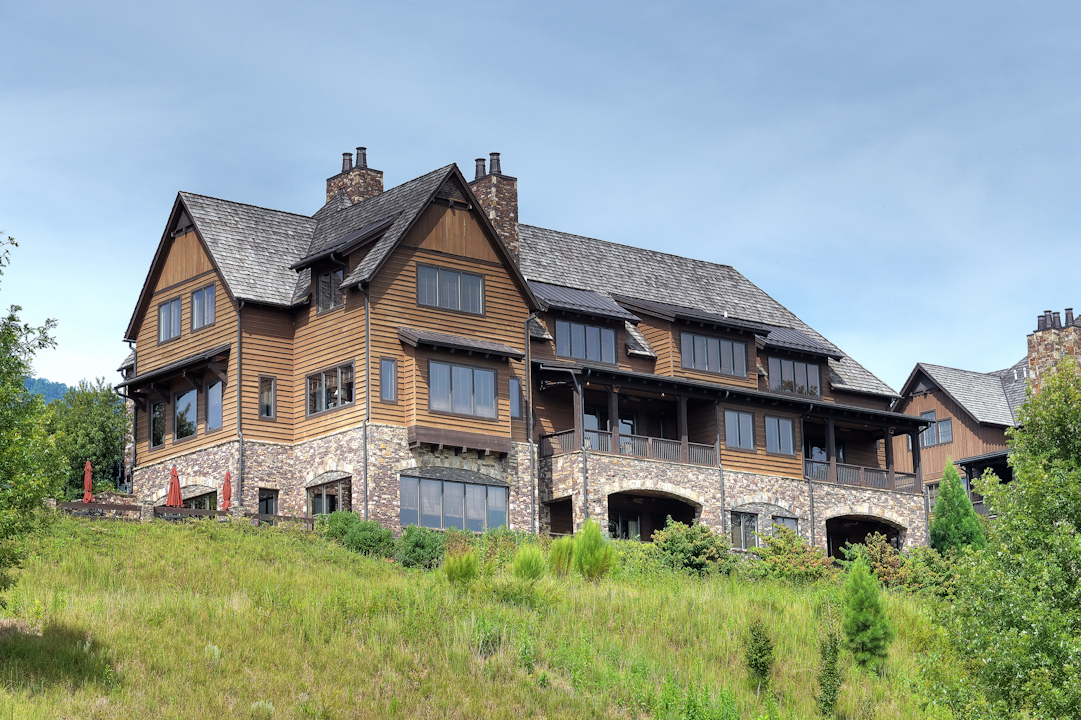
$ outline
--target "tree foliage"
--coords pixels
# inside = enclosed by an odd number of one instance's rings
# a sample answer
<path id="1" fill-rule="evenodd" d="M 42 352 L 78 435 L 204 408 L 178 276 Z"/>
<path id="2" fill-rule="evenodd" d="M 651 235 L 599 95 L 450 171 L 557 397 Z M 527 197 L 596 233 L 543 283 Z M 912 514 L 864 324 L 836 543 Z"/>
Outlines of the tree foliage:
<path id="1" fill-rule="evenodd" d="M 1030 396 L 1018 415 L 1024 426 L 1010 434 L 1013 481 L 1005 485 L 989 472 L 975 485 L 996 516 L 988 526 L 987 547 L 982 551 L 963 555 L 953 600 L 941 619 L 958 654 L 966 660 L 970 675 L 991 704 L 1019 718 L 1081 718 L 1081 373 L 1073 359 L 1066 358 L 1053 373 L 1044 374 L 1041 392 Z"/>
<path id="2" fill-rule="evenodd" d="M 30 394 L 24 382 L 30 376 L 34 354 L 55 344 L 49 333 L 56 324 L 51 320 L 39 328 L 20 321 L 21 306 L 12 305 L 0 321 L 0 592 L 11 586 L 13 580 L 8 572 L 20 562 L 16 545 L 17 539 L 40 525 L 46 519 L 42 511 L 44 499 L 55 493 L 59 468 L 58 456 L 52 439 L 47 430 L 45 405 L 41 396 Z M 17 244 L 10 237 L 0 241 L 0 275 L 9 263 L 9 249 Z"/>
<path id="3" fill-rule="evenodd" d="M 985 544 L 985 539 L 978 515 L 975 511 L 952 459 L 947 458 L 936 502 L 933 510 L 930 528 L 930 545 L 941 553 L 969 545 L 981 549 Z"/>
<path id="4" fill-rule="evenodd" d="M 592 581 L 597 581 L 603 578 L 611 568 L 614 558 L 614 550 L 611 543 L 607 542 L 601 532 L 600 527 L 593 519 L 589 519 L 574 537 L 574 547 L 573 562 L 578 572 L 586 579 Z"/>
<path id="5" fill-rule="evenodd" d="M 754 574 L 799 584 L 807 584 L 835 577 L 837 573 L 832 561 L 820 548 L 812 546 L 791 529 L 774 525 L 772 537 L 763 538 L 762 547 L 751 548 L 751 552 L 759 558 L 760 562 L 753 565 L 750 571 Z"/>
<path id="6" fill-rule="evenodd" d="M 860 557 L 850 566 L 844 588 L 845 604 L 843 626 L 848 648 L 859 666 L 866 667 L 878 664 L 887 657 L 889 644 L 893 640 L 894 632 L 887 617 L 877 581 L 870 571 L 864 559 Z"/>
<path id="7" fill-rule="evenodd" d="M 828 627 L 819 642 L 819 664 L 817 670 L 817 680 L 819 687 L 819 692 L 815 697 L 817 707 L 820 715 L 827 719 L 834 717 L 835 712 L 843 682 L 843 668 L 840 664 L 841 636 L 835 627 Z"/>
<path id="8" fill-rule="evenodd" d="M 661 551 L 670 567 L 679 570 L 684 570 L 700 575 L 704 575 L 716 572 L 729 573 L 734 563 L 729 551 L 729 543 L 726 537 L 713 532 L 708 526 L 697 523 L 689 525 L 674 521 L 669 515 L 665 528 L 654 532 L 652 537 L 655 547 Z"/>
<path id="9" fill-rule="evenodd" d="M 745 653 L 745 662 L 758 684 L 757 690 L 759 694 L 763 685 L 768 687 L 769 677 L 774 659 L 774 644 L 762 619 L 756 619 L 750 626 L 748 631 L 747 646 Z"/>
<path id="10" fill-rule="evenodd" d="M 128 419 L 124 402 L 103 377 L 92 383 L 84 380 L 66 391 L 61 399 L 49 405 L 49 429 L 56 439 L 56 444 L 65 464 L 63 472 L 64 492 L 67 497 L 82 496 L 85 464 L 88 459 L 91 463 L 95 489 L 113 488 L 123 462 L 128 425 Z"/>

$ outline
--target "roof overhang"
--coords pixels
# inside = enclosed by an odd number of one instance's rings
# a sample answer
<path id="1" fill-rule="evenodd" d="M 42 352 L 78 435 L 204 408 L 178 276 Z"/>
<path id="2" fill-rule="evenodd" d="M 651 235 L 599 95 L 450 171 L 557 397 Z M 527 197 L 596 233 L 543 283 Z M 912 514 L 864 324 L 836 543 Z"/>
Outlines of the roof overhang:
<path id="1" fill-rule="evenodd" d="M 305 257 L 288 267 L 297 271 L 308 268 L 324 260 L 331 259 L 333 255 L 347 254 L 362 246 L 378 239 L 399 217 L 400 213 L 395 213 L 391 217 L 371 223 L 345 236 L 333 247 Z"/>
<path id="2" fill-rule="evenodd" d="M 525 357 L 525 353 L 507 345 L 501 343 L 445 333 L 404 327 L 397 327 L 398 338 L 404 343 L 413 347 L 420 347 L 425 346 L 457 352 L 464 352 L 471 355 L 493 356 L 502 359 L 514 359 L 519 360 Z"/>
<path id="3" fill-rule="evenodd" d="M 231 344 L 226 344 L 216 348 L 198 353 L 153 370 L 143 373 L 116 385 L 117 389 L 128 387 L 135 389 L 148 386 L 157 381 L 171 378 L 185 373 L 210 367 L 219 361 L 227 358 L 231 350 Z"/>
<path id="4" fill-rule="evenodd" d="M 439 466 L 425 466 L 404 469 L 400 471 L 400 476 L 413 478 L 437 480 L 502 487 L 509 487 L 509 483 L 504 480 L 487 475 L 479 472 L 458 468 Z"/>
<path id="5" fill-rule="evenodd" d="M 750 332 L 756 335 L 768 335 L 770 328 L 762 324 L 690 308 L 636 298 L 613 293 L 613 299 L 621 306 L 639 315 L 647 315 L 670 321 L 682 321 L 702 327 L 709 327 L 742 333 Z"/>

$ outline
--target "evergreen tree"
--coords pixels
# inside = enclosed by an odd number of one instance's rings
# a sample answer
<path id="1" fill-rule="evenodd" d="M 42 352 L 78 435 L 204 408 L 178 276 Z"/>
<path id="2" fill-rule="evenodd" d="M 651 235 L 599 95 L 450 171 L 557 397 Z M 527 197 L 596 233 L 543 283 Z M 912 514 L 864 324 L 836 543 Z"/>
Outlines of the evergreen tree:
<path id="1" fill-rule="evenodd" d="M 752 674 L 758 682 L 758 691 L 759 695 L 763 685 L 768 685 L 769 676 L 773 662 L 773 643 L 763 622 L 759 619 L 754 621 L 749 629 L 748 640 L 745 661 Z"/>
<path id="2" fill-rule="evenodd" d="M 840 666 L 840 659 L 841 637 L 834 627 L 829 627 L 819 645 L 819 652 L 820 660 L 817 677 L 820 691 L 815 698 L 820 715 L 828 720 L 833 717 L 838 702 L 843 680 L 843 670 Z"/>
<path id="3" fill-rule="evenodd" d="M 930 531 L 931 546 L 943 553 L 952 548 L 959 549 L 964 546 L 969 545 L 979 548 L 985 547 L 985 540 L 979 518 L 964 488 L 959 474 L 951 458 L 947 458 L 937 500 L 933 509 Z"/>
<path id="4" fill-rule="evenodd" d="M 864 559 L 860 557 L 850 568 L 845 586 L 845 604 L 843 625 L 848 647 L 859 666 L 866 667 L 884 660 L 888 653 L 888 647 L 895 634 L 886 616 L 877 581 L 868 568 Z"/>

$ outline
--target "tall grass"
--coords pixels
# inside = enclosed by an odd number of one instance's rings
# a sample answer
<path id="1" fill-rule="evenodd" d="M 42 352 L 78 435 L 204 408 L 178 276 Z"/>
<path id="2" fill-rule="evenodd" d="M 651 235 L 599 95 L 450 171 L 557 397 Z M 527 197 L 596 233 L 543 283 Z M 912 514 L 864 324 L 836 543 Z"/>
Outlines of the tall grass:
<path id="1" fill-rule="evenodd" d="M 673 709 L 707 702 L 724 709 L 727 718 L 757 719 L 774 693 L 783 717 L 814 718 L 819 617 L 837 595 L 832 587 L 803 589 L 724 578 L 697 579 L 677 574 L 587 582 L 575 575 L 545 582 L 559 585 L 546 606 L 500 602 L 489 593 L 457 591 L 440 572 L 406 571 L 390 561 L 361 557 L 316 534 L 282 528 L 208 522 L 125 524 L 62 519 L 27 545 L 28 557 L 0 627 L 0 718 L 337 718 L 490 717 L 494 718 L 683 717 Z M 889 596 L 888 610 L 899 632 L 883 675 L 848 672 L 838 708 L 841 717 L 866 717 L 869 705 L 880 720 L 935 717 L 912 690 L 920 654 L 933 651 L 935 639 L 919 603 L 912 598 Z M 743 665 L 744 629 L 749 615 L 765 618 L 776 644 L 771 686 L 760 701 Z"/>

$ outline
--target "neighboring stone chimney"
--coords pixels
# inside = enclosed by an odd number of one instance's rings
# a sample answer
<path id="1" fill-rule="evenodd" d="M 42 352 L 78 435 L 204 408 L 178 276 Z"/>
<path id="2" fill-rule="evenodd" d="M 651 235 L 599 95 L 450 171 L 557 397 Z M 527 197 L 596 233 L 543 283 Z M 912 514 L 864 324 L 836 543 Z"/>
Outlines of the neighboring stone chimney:
<path id="1" fill-rule="evenodd" d="M 1028 358 L 1030 373 L 1038 389 L 1044 373 L 1053 369 L 1062 358 L 1068 355 L 1081 360 L 1081 328 L 1075 320 L 1072 307 L 1065 310 L 1065 325 L 1062 322 L 1060 313 L 1047 310 L 1042 314 L 1037 316 L 1037 328 L 1028 338 Z"/>
<path id="2" fill-rule="evenodd" d="M 367 168 L 366 147 L 356 147 L 356 162 L 354 166 L 352 153 L 343 153 L 342 172 L 326 180 L 326 199 L 328 203 L 332 197 L 343 190 L 352 205 L 375 196 L 383 192 L 383 175 L 382 171 Z"/>
<path id="3" fill-rule="evenodd" d="M 481 207 L 489 219 L 517 264 L 520 256 L 518 220 L 517 178 L 502 174 L 499 153 L 491 153 L 488 171 L 484 173 L 484 158 L 476 159 L 476 179 L 470 183 L 470 187 L 477 197 Z"/>

